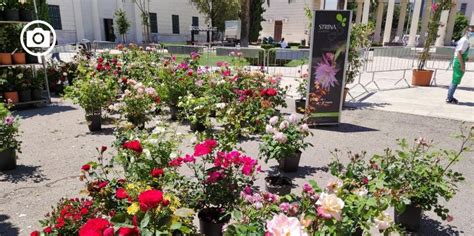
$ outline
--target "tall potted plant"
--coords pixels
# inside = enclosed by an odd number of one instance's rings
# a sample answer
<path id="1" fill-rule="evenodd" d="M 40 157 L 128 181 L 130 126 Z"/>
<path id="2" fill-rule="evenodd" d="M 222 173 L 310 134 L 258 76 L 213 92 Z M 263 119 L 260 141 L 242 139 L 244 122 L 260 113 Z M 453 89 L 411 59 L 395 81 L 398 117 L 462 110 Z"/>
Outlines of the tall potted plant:
<path id="1" fill-rule="evenodd" d="M 452 0 L 435 0 L 432 5 L 432 13 L 428 27 L 428 35 L 424 43 L 423 50 L 418 59 L 418 64 L 417 69 L 413 69 L 412 81 L 412 85 L 419 86 L 430 86 L 432 77 L 434 70 L 426 70 L 425 68 L 427 60 L 430 58 L 430 48 L 433 43 L 436 39 L 438 37 L 437 32 L 440 25 L 440 19 L 442 11 L 450 9 L 452 6 Z"/>
<path id="2" fill-rule="evenodd" d="M 5 0 L 5 17 L 7 21 L 18 21 L 20 20 L 19 15 L 19 1 L 17 0 Z"/>
<path id="3" fill-rule="evenodd" d="M 16 151 L 20 152 L 21 142 L 17 140 L 18 134 L 18 128 L 19 124 L 18 119 L 11 115 L 8 109 L 0 101 L 0 171 L 11 170 L 16 168 Z"/>
<path id="4" fill-rule="evenodd" d="M 5 100 L 10 103 L 18 103 L 19 99 L 17 87 L 17 78 L 18 74 L 16 74 L 14 68 L 10 67 L 9 67 L 5 69 L 0 73 L 0 85 L 3 87 L 4 95 Z"/>
<path id="5" fill-rule="evenodd" d="M 9 34 L 10 26 L 8 25 L 0 25 L 0 42 L 2 42 L 0 45 L 0 65 L 11 65 L 12 63 L 12 57 L 9 51 L 11 47 L 11 43 L 9 39 Z"/>

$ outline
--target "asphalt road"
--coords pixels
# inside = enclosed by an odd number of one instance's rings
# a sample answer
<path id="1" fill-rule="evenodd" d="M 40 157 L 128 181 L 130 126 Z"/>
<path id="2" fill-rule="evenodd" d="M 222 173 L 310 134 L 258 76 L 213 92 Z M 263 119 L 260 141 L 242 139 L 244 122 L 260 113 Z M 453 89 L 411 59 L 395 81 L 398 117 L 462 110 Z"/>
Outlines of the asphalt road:
<path id="1" fill-rule="evenodd" d="M 0 174 L 0 236 L 27 235 L 32 231 L 39 228 L 38 220 L 42 218 L 61 197 L 77 197 L 83 186 L 78 179 L 80 167 L 86 162 L 94 159 L 96 152 L 95 148 L 104 145 L 109 145 L 114 141 L 112 126 L 106 126 L 103 132 L 96 134 L 89 133 L 85 124 L 83 110 L 66 102 L 55 100 L 55 104 L 44 108 L 26 110 L 17 112 L 23 117 L 21 126 L 23 146 L 23 151 L 19 157 L 17 170 Z M 457 121 L 366 109 L 347 109 L 343 111 L 342 125 L 330 127 L 320 127 L 313 131 L 314 136 L 309 139 L 314 146 L 303 153 L 299 172 L 291 176 L 296 184 L 300 186 L 308 180 L 313 179 L 324 186 L 330 176 L 324 169 L 331 159 L 331 153 L 335 148 L 345 151 L 366 151 L 370 154 L 380 153 L 387 147 L 396 147 L 396 138 L 406 138 L 410 140 L 421 137 L 434 140 L 439 148 L 456 148 L 460 142 L 450 137 L 457 132 L 461 122 Z M 448 205 L 455 220 L 449 223 L 443 222 L 434 213 L 426 212 L 423 220 L 422 235 L 474 235 L 474 199 L 474 157 L 471 152 L 455 168 L 465 173 L 466 181 L 460 186 L 461 190 Z M 258 141 L 247 141 L 240 144 L 249 156 L 256 157 L 258 152 Z M 276 164 L 263 165 L 265 171 Z M 257 184 L 263 187 L 263 174 Z M 180 127 L 180 131 L 187 132 L 188 127 Z M 299 192 L 299 187 L 293 190 Z M 291 103 L 288 110 L 292 110 Z"/>

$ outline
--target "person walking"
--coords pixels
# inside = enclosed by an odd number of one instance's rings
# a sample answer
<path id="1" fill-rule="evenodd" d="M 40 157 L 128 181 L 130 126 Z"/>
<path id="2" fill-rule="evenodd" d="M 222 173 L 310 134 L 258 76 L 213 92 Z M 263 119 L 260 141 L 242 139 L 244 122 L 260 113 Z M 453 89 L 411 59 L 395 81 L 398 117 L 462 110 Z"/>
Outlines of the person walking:
<path id="1" fill-rule="evenodd" d="M 282 38 L 280 44 L 281 48 L 283 48 L 283 49 L 288 47 L 288 42 L 285 41 L 285 38 Z"/>
<path id="2" fill-rule="evenodd" d="M 463 77 L 465 73 L 466 67 L 466 62 L 468 59 L 469 53 L 470 47 L 469 49 L 470 44 L 469 40 L 472 36 L 474 39 L 474 25 L 470 25 L 466 30 L 464 35 L 457 43 L 457 44 L 453 61 L 453 74 L 452 81 L 449 87 L 446 102 L 453 104 L 458 104 L 458 99 L 454 98 L 454 94 Z"/>

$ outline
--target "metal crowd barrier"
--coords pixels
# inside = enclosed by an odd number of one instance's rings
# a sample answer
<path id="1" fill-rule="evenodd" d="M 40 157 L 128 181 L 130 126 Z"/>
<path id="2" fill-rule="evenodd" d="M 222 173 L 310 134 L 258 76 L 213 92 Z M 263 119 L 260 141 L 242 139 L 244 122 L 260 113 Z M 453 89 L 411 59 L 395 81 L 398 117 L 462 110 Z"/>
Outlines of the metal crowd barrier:
<path id="1" fill-rule="evenodd" d="M 92 51 L 95 52 L 101 52 L 107 50 L 112 50 L 116 48 L 116 47 L 119 43 L 107 41 L 93 41 L 92 44 Z"/>
<path id="2" fill-rule="evenodd" d="M 252 70 L 264 68 L 266 63 L 265 52 L 262 48 L 251 48 L 229 47 L 215 47 L 213 53 L 217 56 L 227 56 L 234 57 L 235 59 L 239 58 L 245 61 L 246 65 L 245 67 Z"/>
<path id="3" fill-rule="evenodd" d="M 186 54 L 188 55 L 194 52 L 195 53 L 203 54 L 204 50 L 207 47 L 202 46 L 184 45 L 168 45 L 170 46 L 166 46 L 166 48 L 169 54 L 174 55 L 182 54 Z"/>
<path id="4" fill-rule="evenodd" d="M 285 77 L 300 78 L 303 73 L 308 73 L 308 66 L 309 62 L 310 50 L 308 49 L 282 49 L 274 48 L 266 51 L 267 64 L 266 71 L 270 74 L 277 74 Z"/>

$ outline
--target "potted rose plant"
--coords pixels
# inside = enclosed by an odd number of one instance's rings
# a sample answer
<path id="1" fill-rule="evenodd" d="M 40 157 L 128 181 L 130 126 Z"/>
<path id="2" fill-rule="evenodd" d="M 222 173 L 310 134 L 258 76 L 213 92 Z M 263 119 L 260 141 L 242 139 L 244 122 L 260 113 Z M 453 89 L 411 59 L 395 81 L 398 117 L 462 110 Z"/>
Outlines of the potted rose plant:
<path id="1" fill-rule="evenodd" d="M 18 136 L 18 130 L 19 124 L 18 119 L 11 115 L 8 109 L 0 101 L 0 171 L 12 170 L 16 168 L 16 159 L 17 157 L 16 152 L 21 152 L 21 142 L 17 140 Z"/>
<path id="2" fill-rule="evenodd" d="M 384 180 L 386 184 L 393 192 L 395 201 L 392 203 L 395 207 L 395 221 L 411 231 L 417 231 L 420 226 L 422 212 L 433 210 L 440 217 L 444 220 L 450 220 L 449 211 L 439 199 L 444 199 L 443 202 L 447 202 L 455 195 L 458 190 L 458 183 L 464 180 L 463 174 L 452 170 L 452 166 L 459 161 L 464 152 L 471 150 L 474 139 L 474 127 L 466 132 L 464 128 L 462 132 L 459 136 L 462 140 L 459 150 L 449 150 L 431 151 L 431 143 L 422 138 L 416 140 L 414 145 L 410 147 L 406 140 L 399 140 L 400 149 L 395 152 L 388 150 L 382 155 L 375 155 L 370 161 L 372 166 L 377 169 L 379 173 L 383 173 Z"/>
<path id="3" fill-rule="evenodd" d="M 308 76 L 310 76 L 306 73 L 305 73 L 300 76 L 299 83 L 297 89 L 297 91 L 300 96 L 300 98 L 296 100 L 295 101 L 295 108 L 296 112 L 301 114 L 305 113 L 306 107 L 306 100 L 308 81 Z"/>
<path id="4" fill-rule="evenodd" d="M 227 151 L 218 151 L 216 140 L 206 140 L 203 142 L 195 145 L 193 154 L 171 160 L 170 166 L 179 166 L 184 162 L 194 171 L 194 178 L 189 180 L 194 202 L 192 204 L 198 212 L 201 233 L 205 235 L 222 235 L 222 227 L 231 219 L 230 214 L 236 205 L 240 192 L 246 187 L 252 184 L 259 169 L 257 165 L 257 161 L 237 151 L 225 152 Z"/>
<path id="5" fill-rule="evenodd" d="M 178 105 L 179 108 L 182 108 L 183 112 L 190 123 L 190 127 L 193 132 L 197 131 L 202 132 L 211 126 L 210 115 L 211 117 L 211 110 L 213 109 L 212 105 L 212 101 L 210 97 L 206 96 L 196 97 L 190 94 L 181 99 Z"/>
<path id="6" fill-rule="evenodd" d="M 266 163 L 271 159 L 276 159 L 279 163 L 279 170 L 286 172 L 296 172 L 298 169 L 300 159 L 302 151 L 313 145 L 304 141 L 304 140 L 308 135 L 312 134 L 309 130 L 308 125 L 303 122 L 297 115 L 293 114 L 284 118 L 275 116 L 271 118 L 266 126 L 266 132 L 262 137 L 263 142 L 259 147 L 259 157 L 264 158 Z"/>
<path id="7" fill-rule="evenodd" d="M 3 68 L 2 72 L 0 74 L 0 85 L 2 85 L 4 92 L 4 96 L 5 100 L 9 102 L 14 104 L 19 102 L 18 88 L 17 84 L 18 84 L 17 76 L 21 75 L 15 73 L 15 68 L 11 67 L 7 67 L 9 68 Z"/>
<path id="8" fill-rule="evenodd" d="M 101 119 L 102 109 L 114 101 L 117 90 L 117 84 L 114 79 L 113 74 L 109 73 L 110 68 L 100 57 L 97 61 L 97 65 L 91 64 L 87 61 L 81 61 L 78 67 L 77 74 L 77 80 L 75 80 L 74 84 L 66 87 L 65 92 L 65 97 L 72 100 L 76 104 L 78 104 L 85 109 L 86 115 L 86 120 L 90 131 L 97 131 L 101 129 Z"/>
<path id="9" fill-rule="evenodd" d="M 416 69 L 413 69 L 412 81 L 412 85 L 419 86 L 430 86 L 432 77 L 434 70 L 426 70 L 425 68 L 427 60 L 430 58 L 430 48 L 438 36 L 437 32 L 440 24 L 441 13 L 445 10 L 449 10 L 452 6 L 452 0 L 434 0 L 432 7 L 432 12 L 428 26 L 427 37 L 424 43 L 423 49 L 422 53 L 418 56 L 418 65 Z"/>

